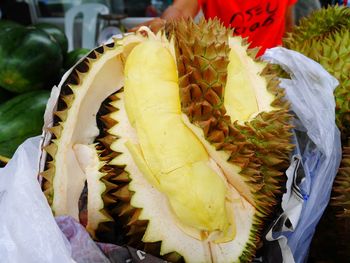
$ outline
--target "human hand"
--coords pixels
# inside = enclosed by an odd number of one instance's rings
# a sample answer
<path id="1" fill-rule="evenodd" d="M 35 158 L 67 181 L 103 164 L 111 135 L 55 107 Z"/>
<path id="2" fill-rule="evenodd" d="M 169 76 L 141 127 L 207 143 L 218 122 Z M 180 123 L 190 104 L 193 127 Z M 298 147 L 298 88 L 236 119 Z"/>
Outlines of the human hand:
<path id="1" fill-rule="evenodd" d="M 161 18 L 157 18 L 150 20 L 146 22 L 140 24 L 128 30 L 128 32 L 135 32 L 142 26 L 146 26 L 150 28 L 154 33 L 156 33 L 165 26 L 166 22 L 166 20 Z"/>

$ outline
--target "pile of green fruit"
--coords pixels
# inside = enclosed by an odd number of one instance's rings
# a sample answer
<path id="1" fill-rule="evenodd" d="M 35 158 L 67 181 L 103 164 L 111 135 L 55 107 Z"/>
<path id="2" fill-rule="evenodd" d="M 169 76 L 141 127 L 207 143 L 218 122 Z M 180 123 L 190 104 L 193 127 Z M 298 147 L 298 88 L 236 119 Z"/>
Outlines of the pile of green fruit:
<path id="1" fill-rule="evenodd" d="M 58 83 L 64 73 L 90 50 L 79 48 L 68 53 L 68 41 L 63 31 L 54 25 L 45 23 L 41 23 L 29 26 L 24 26 L 11 21 L 0 20 L 0 155 L 3 160 L 11 157 L 19 145 L 27 138 L 41 134 L 41 130 L 43 125 L 43 117 L 47 101 L 49 97 L 51 88 Z"/>

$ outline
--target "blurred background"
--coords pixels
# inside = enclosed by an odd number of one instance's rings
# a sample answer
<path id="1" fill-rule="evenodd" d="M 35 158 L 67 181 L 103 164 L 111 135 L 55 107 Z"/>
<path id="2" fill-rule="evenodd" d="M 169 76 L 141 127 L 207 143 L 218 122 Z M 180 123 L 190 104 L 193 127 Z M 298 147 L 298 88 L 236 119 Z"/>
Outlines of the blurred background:
<path id="1" fill-rule="evenodd" d="M 96 44 L 100 44 L 115 34 L 126 31 L 131 28 L 154 17 L 160 16 L 167 7 L 172 4 L 173 0 L 23 0 L 0 0 L 0 19 L 6 19 L 15 21 L 25 25 L 41 23 L 50 23 L 59 27 L 64 30 L 67 23 L 74 23 L 74 48 L 91 48 L 91 46 L 86 46 L 81 42 L 83 26 L 82 13 L 76 16 L 73 22 L 71 20 L 67 21 L 66 16 L 67 12 L 73 8 L 78 8 L 83 9 L 84 5 L 93 3 L 105 6 L 109 10 L 105 12 L 96 12 L 96 27 L 92 36 Z M 325 0 L 299 0 L 295 7 L 294 11 L 296 23 L 303 17 L 307 15 L 314 10 L 326 5 L 339 3 L 340 5 L 345 1 Z"/>
<path id="2" fill-rule="evenodd" d="M 64 30 L 68 23 L 72 23 L 71 18 L 67 20 L 66 13 L 75 7 L 81 11 L 74 19 L 74 48 L 93 48 L 81 42 L 84 26 L 82 19 L 84 12 L 88 12 L 91 18 L 92 12 L 93 16 L 97 15 L 95 33 L 90 36 L 94 38 L 96 44 L 100 44 L 109 39 L 112 35 L 124 32 L 133 27 L 154 17 L 160 16 L 163 11 L 172 3 L 172 0 L 27 0 L 23 1 L 15 0 L 0 0 L 0 19 L 12 20 L 21 24 L 26 25 L 41 23 L 48 23 L 53 24 Z M 97 5 L 93 6 L 85 6 L 92 3 L 101 6 L 105 6 L 108 11 L 104 12 L 100 12 L 96 11 L 96 14 L 91 9 L 96 8 Z"/>

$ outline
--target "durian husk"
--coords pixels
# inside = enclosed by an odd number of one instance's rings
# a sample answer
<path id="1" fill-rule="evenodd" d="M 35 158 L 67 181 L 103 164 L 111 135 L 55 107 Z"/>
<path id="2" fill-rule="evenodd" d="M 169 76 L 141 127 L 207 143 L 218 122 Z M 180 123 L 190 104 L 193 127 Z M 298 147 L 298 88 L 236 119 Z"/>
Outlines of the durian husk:
<path id="1" fill-rule="evenodd" d="M 120 127 L 111 116 L 111 114 L 118 114 L 118 100 L 124 83 L 123 67 L 128 55 L 136 45 L 148 38 L 148 32 L 141 30 L 136 35 L 132 34 L 120 39 L 115 39 L 114 42 L 97 48 L 92 51 L 66 74 L 59 86 L 59 96 L 54 109 L 52 123 L 48 122 L 44 142 L 50 142 L 43 145 L 44 167 L 41 173 L 43 190 L 55 215 L 71 215 L 85 225 L 93 238 L 100 241 L 115 243 L 121 245 L 128 244 L 158 256 L 160 255 L 161 242 L 147 243 L 142 242 L 148 222 L 139 218 L 141 209 L 130 205 L 133 193 L 129 188 L 130 178 L 124 162 L 120 164 L 115 160 L 126 155 L 121 152 L 111 151 L 111 145 L 118 142 L 128 130 L 124 130 L 119 138 L 108 132 L 115 126 Z M 99 196 L 103 205 L 94 211 L 87 211 L 87 219 L 78 211 L 57 211 L 53 202 L 56 192 L 55 180 L 61 180 L 64 175 L 56 171 L 57 162 L 57 148 L 61 146 L 67 149 L 77 148 L 77 144 L 81 152 L 99 160 L 93 168 L 93 174 L 98 176 L 93 183 L 100 186 L 99 192 L 88 191 L 88 195 Z M 85 136 L 81 136 L 84 127 L 79 121 L 87 122 L 83 115 L 78 117 L 74 132 L 79 139 L 73 137 L 68 146 L 61 142 L 65 132 L 72 132 L 72 128 L 64 130 L 68 118 L 70 118 L 84 102 L 85 99 L 89 108 L 94 108 L 88 110 L 93 118 L 90 122 L 89 131 Z M 83 191 L 85 177 L 77 178 L 77 170 L 82 174 L 87 173 L 82 163 L 86 157 L 75 150 L 74 155 L 69 158 L 65 162 L 70 163 L 74 158 L 81 159 L 69 173 L 73 180 L 81 181 L 78 185 L 74 185 L 73 190 L 79 194 Z M 163 259 L 173 262 L 182 262 L 182 257 L 176 253 L 170 252 L 163 255 Z M 109 97 L 110 104 L 103 106 L 103 114 L 98 113 L 101 103 L 106 97 L 115 92 L 117 93 Z M 72 198 L 67 198 L 77 209 L 79 196 Z M 71 195 L 67 187 L 64 192 L 58 194 L 64 197 Z M 59 166 L 64 166 L 64 162 L 60 159 Z M 135 164 L 129 161 L 129 166 L 135 166 Z M 125 227 L 121 234 L 120 226 Z M 100 131 L 96 124 L 100 123 Z M 103 96 L 98 93 L 102 90 Z M 97 203 L 94 199 L 95 209 Z M 88 197 L 88 207 L 90 202 Z"/>
<path id="2" fill-rule="evenodd" d="M 347 262 L 350 256 L 350 244 L 349 240 L 350 232 L 350 215 L 349 211 L 350 207 L 350 148 L 348 143 L 343 150 L 343 157 L 339 171 L 336 177 L 332 191 L 332 197 L 330 203 L 326 209 L 317 227 L 315 235 L 311 245 L 310 258 L 314 260 L 330 262 Z"/>
<path id="3" fill-rule="evenodd" d="M 257 210 L 250 236 L 248 241 L 239 260 L 243 262 L 249 262 L 252 258 L 259 243 L 260 234 L 265 220 L 271 213 L 281 193 L 281 187 L 284 181 L 283 172 L 288 165 L 290 152 L 293 148 L 290 142 L 291 133 L 290 116 L 288 112 L 288 105 L 283 99 L 283 91 L 279 89 L 274 76 L 266 76 L 267 69 L 261 74 L 268 79 L 268 88 L 276 97 L 273 106 L 281 108 L 273 112 L 260 113 L 254 120 L 247 124 L 233 123 L 225 113 L 225 109 L 221 106 L 217 107 L 216 94 L 217 90 L 211 89 L 205 97 L 209 100 L 208 111 L 201 110 L 209 116 L 215 116 L 220 122 L 218 132 L 225 130 L 227 137 L 232 137 L 233 143 L 222 144 L 216 139 L 221 137 L 213 132 L 218 126 L 211 128 L 210 123 L 206 126 L 211 137 L 209 141 L 219 150 L 236 149 L 232 163 L 242 168 L 244 179 L 249 180 L 247 184 L 253 189 L 253 196 L 259 197 L 255 204 Z M 221 33 L 221 39 L 216 39 L 209 41 L 204 37 L 211 36 L 206 24 L 203 20 L 196 32 L 191 28 L 194 24 L 183 22 L 179 25 L 169 25 L 169 33 L 174 27 L 182 33 L 187 32 L 195 33 L 202 32 L 204 36 L 202 46 L 194 45 L 199 49 L 214 46 L 221 46 L 218 50 L 214 50 L 212 54 L 223 54 L 217 58 L 219 63 L 212 63 L 214 71 L 222 72 L 223 77 L 218 77 L 220 83 L 215 87 L 222 92 L 219 97 L 223 99 L 223 91 L 226 83 L 228 46 L 228 32 L 216 22 L 209 22 L 210 27 L 216 28 L 213 35 Z M 152 253 L 156 250 L 162 250 L 163 244 L 158 243 L 140 242 L 142 237 L 149 227 L 139 220 L 143 210 L 138 210 L 126 216 L 127 226 L 129 230 L 130 244 Z M 189 97 L 184 90 L 185 86 L 181 84 L 185 79 L 181 70 L 181 63 L 177 60 L 180 80 L 180 95 L 181 99 Z M 123 120 L 122 114 L 123 100 L 112 102 L 113 106 L 120 109 L 114 119 Z M 182 110 L 193 120 L 189 112 L 189 106 L 182 101 Z M 110 132 L 121 137 L 122 129 L 116 125 L 115 130 Z M 179 31 L 173 35 L 176 42 L 188 41 L 179 37 Z M 125 210 L 132 210 L 130 204 L 124 204 Z M 208 120 L 199 115 L 197 121 Z M 255 57 L 256 50 L 250 50 L 252 57 Z M 177 260 L 180 255 L 172 254 Z M 187 59 L 183 54 L 180 59 Z M 176 54 L 179 58 L 179 48 Z M 195 103 L 198 98 L 192 98 Z M 199 106 L 204 103 L 199 100 Z M 271 141 L 269 145 L 268 137 Z M 204 76 L 203 80 L 207 81 Z M 280 137 L 278 139 L 272 137 Z"/>
<path id="4" fill-rule="evenodd" d="M 251 260 L 255 252 L 265 220 L 272 212 L 280 197 L 285 178 L 283 173 L 289 164 L 289 155 L 293 147 L 290 141 L 291 137 L 291 116 L 288 111 L 288 103 L 283 99 L 284 91 L 278 87 L 278 83 L 274 75 L 267 75 L 271 70 L 268 66 L 261 63 L 263 69 L 260 75 L 268 80 L 267 90 L 275 95 L 276 99 L 272 102 L 272 106 L 279 109 L 269 112 L 261 112 L 253 119 L 244 123 L 239 123 L 228 115 L 224 106 L 224 93 L 227 77 L 228 56 L 230 49 L 228 36 L 232 36 L 232 31 L 225 28 L 217 19 L 206 22 L 202 20 L 198 25 L 192 22 L 184 21 L 176 22 L 167 28 L 176 41 L 176 47 L 182 107 L 183 111 L 187 116 L 191 123 L 202 129 L 206 140 L 218 151 L 224 151 L 230 157 L 227 161 L 241 168 L 240 175 L 242 179 L 250 188 L 250 193 L 245 196 L 254 206 L 258 211 L 250 242 L 240 260 L 245 263 Z M 258 50 L 249 50 L 246 42 L 242 41 L 242 45 L 254 61 Z"/>
<path id="5" fill-rule="evenodd" d="M 350 139 L 349 137 L 347 146 L 344 146 L 343 151 L 343 158 L 333 188 L 333 196 L 331 201 L 331 205 L 335 208 L 336 215 L 337 217 L 336 221 L 335 228 L 339 242 L 337 249 L 337 258 L 340 260 L 345 262 L 350 256 L 350 203 Z"/>
<path id="6" fill-rule="evenodd" d="M 144 242 L 142 241 L 148 226 L 148 220 L 140 219 L 142 209 L 132 204 L 134 192 L 131 184 L 131 180 L 136 180 L 135 175 L 137 169 L 131 160 L 131 157 L 124 145 L 127 140 L 126 131 L 130 136 L 130 128 L 128 127 L 124 103 L 124 93 L 122 89 L 110 98 L 109 109 L 109 113 L 99 120 L 105 125 L 104 136 L 98 140 L 102 142 L 109 155 L 114 154 L 114 158 L 110 158 L 103 168 L 109 170 L 110 167 L 120 167 L 123 172 L 125 180 L 123 185 L 115 190 L 111 197 L 112 203 L 106 206 L 108 213 L 113 217 L 116 222 L 120 222 L 123 228 L 124 242 L 133 247 L 162 258 L 167 261 L 172 262 L 182 262 L 183 258 L 177 252 L 170 252 L 165 254 L 161 254 L 161 241 L 155 242 Z M 112 231 L 110 225 L 102 223 L 97 231 L 97 235 L 102 236 L 104 232 L 108 236 L 108 231 Z M 115 149 L 120 149 L 120 152 L 116 152 Z M 114 122 L 117 119 L 119 123 Z M 110 126 L 107 124 L 114 124 Z"/>
<path id="7" fill-rule="evenodd" d="M 141 34 L 133 34 L 94 49 L 85 57 L 80 60 L 64 77 L 58 87 L 59 95 L 56 103 L 53 108 L 53 117 L 46 124 L 45 128 L 43 170 L 40 174 L 42 178 L 42 188 L 55 215 L 69 215 L 79 220 L 79 213 L 78 202 L 84 186 L 88 172 L 97 178 L 94 182 L 101 193 L 97 193 L 93 191 L 88 191 L 88 207 L 92 205 L 97 210 L 88 212 L 87 222 L 83 222 L 94 238 L 99 224 L 114 220 L 109 212 L 121 196 L 123 197 L 125 186 L 129 180 L 127 174 L 122 167 L 108 165 L 109 161 L 117 154 L 109 150 L 109 144 L 116 139 L 108 135 L 99 138 L 99 142 L 94 142 L 100 132 L 97 126 L 96 116 L 102 103 L 107 97 L 121 89 L 123 85 L 123 80 L 122 70 L 125 59 L 134 46 L 146 38 Z M 106 115 L 101 118 L 105 120 L 105 130 L 116 124 Z M 87 161 L 86 156 L 92 160 L 96 160 L 94 167 L 89 167 L 93 165 Z M 48 116 L 52 113 L 48 111 L 44 114 Z M 114 111 L 110 107 L 108 111 Z M 96 195 L 101 197 L 95 199 Z M 61 199 L 55 201 L 56 197 Z"/>
<path id="8" fill-rule="evenodd" d="M 95 140 L 95 148 L 98 155 L 100 166 L 99 172 L 101 173 L 99 180 L 105 188 L 104 192 L 100 194 L 103 202 L 103 209 L 88 209 L 88 219 L 86 228 L 95 239 L 99 240 L 110 241 L 114 243 L 118 243 L 123 241 L 122 237 L 123 233 L 115 233 L 115 237 L 111 237 L 111 234 L 114 222 L 119 222 L 119 215 L 117 211 L 123 202 L 130 201 L 132 193 L 128 189 L 127 187 L 130 182 L 130 177 L 124 166 L 118 165 L 112 165 L 111 161 L 119 155 L 120 153 L 114 151 L 110 148 L 113 142 L 117 141 L 118 138 L 108 133 L 108 130 L 117 124 L 116 121 L 111 118 L 110 113 L 118 110 L 108 103 L 111 101 L 118 100 L 118 93 L 123 91 L 121 90 L 110 96 L 102 106 L 102 114 L 100 110 L 97 118 L 100 130 L 100 135 Z M 90 183 L 98 184 L 99 182 L 92 182 Z"/>
<path id="9" fill-rule="evenodd" d="M 341 164 L 339 170 L 339 172 L 335 181 L 334 188 L 333 190 L 334 194 L 332 198 L 332 205 L 338 208 L 337 216 L 339 217 L 350 218 L 350 139 L 349 137 L 347 145 L 343 147 L 343 152 Z"/>
<path id="10" fill-rule="evenodd" d="M 188 262 L 209 262 L 216 259 L 220 260 L 237 261 L 232 259 L 230 255 L 232 250 L 236 250 L 234 255 L 238 258 L 241 253 L 246 250 L 245 245 L 250 235 L 254 237 L 254 231 L 250 234 L 252 228 L 251 221 L 253 211 L 250 207 L 245 208 L 247 217 L 238 217 L 237 220 L 244 231 L 244 240 L 240 241 L 233 241 L 234 247 L 228 243 L 222 244 L 216 244 L 207 240 L 206 236 L 196 239 L 187 234 L 178 227 L 179 223 L 174 216 L 164 195 L 148 182 L 133 163 L 132 157 L 126 148 L 127 141 L 138 142 L 134 135 L 125 110 L 124 99 L 120 99 L 112 102 L 113 106 L 119 109 L 117 112 L 113 113 L 114 118 L 120 122 L 109 131 L 121 139 L 111 146 L 116 152 L 118 148 L 123 153 L 120 157 L 113 160 L 113 164 L 127 164 L 125 169 L 129 172 L 132 180 L 128 187 L 132 191 L 136 191 L 131 200 L 132 206 L 142 208 L 137 214 L 133 215 L 128 223 L 128 227 L 133 231 L 130 236 L 131 241 L 133 246 L 137 246 L 141 240 L 146 243 L 144 246 L 144 250 L 153 249 L 160 247 L 160 255 L 167 256 L 171 255 L 171 261 L 177 260 L 180 257 L 171 251 L 175 251 L 185 257 Z M 247 205 L 247 201 L 241 200 L 232 203 L 234 207 L 243 207 Z M 137 222 L 145 219 L 150 219 L 145 232 L 145 228 L 140 227 Z M 209 249 L 216 248 L 216 251 L 210 253 Z M 140 58 L 140 61 L 151 59 L 146 56 L 148 58 Z M 141 86 L 140 91 L 147 87 Z M 147 76 L 141 73 L 142 78 Z M 146 97 L 151 96 L 148 92 Z M 141 75 L 137 75 L 139 79 Z M 160 245 L 158 241 L 162 241 Z"/>

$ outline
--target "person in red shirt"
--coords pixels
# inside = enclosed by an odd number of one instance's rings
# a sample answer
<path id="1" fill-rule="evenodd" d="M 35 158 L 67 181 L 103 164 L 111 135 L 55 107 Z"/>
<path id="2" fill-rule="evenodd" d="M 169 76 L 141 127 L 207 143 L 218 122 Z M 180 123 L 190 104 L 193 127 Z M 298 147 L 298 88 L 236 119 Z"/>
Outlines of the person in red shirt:
<path id="1" fill-rule="evenodd" d="M 250 47 L 260 47 L 259 55 L 263 54 L 265 50 L 282 44 L 282 39 L 286 31 L 290 31 L 294 23 L 293 14 L 293 6 L 298 0 L 257 0 L 253 1 L 249 0 L 175 0 L 173 4 L 166 9 L 160 17 L 142 24 L 149 26 L 153 31 L 157 31 L 164 25 L 165 21 L 175 20 L 181 18 L 195 17 L 201 8 L 206 19 L 218 17 L 223 23 L 227 27 L 233 28 L 235 34 L 247 38 L 250 43 Z"/>

